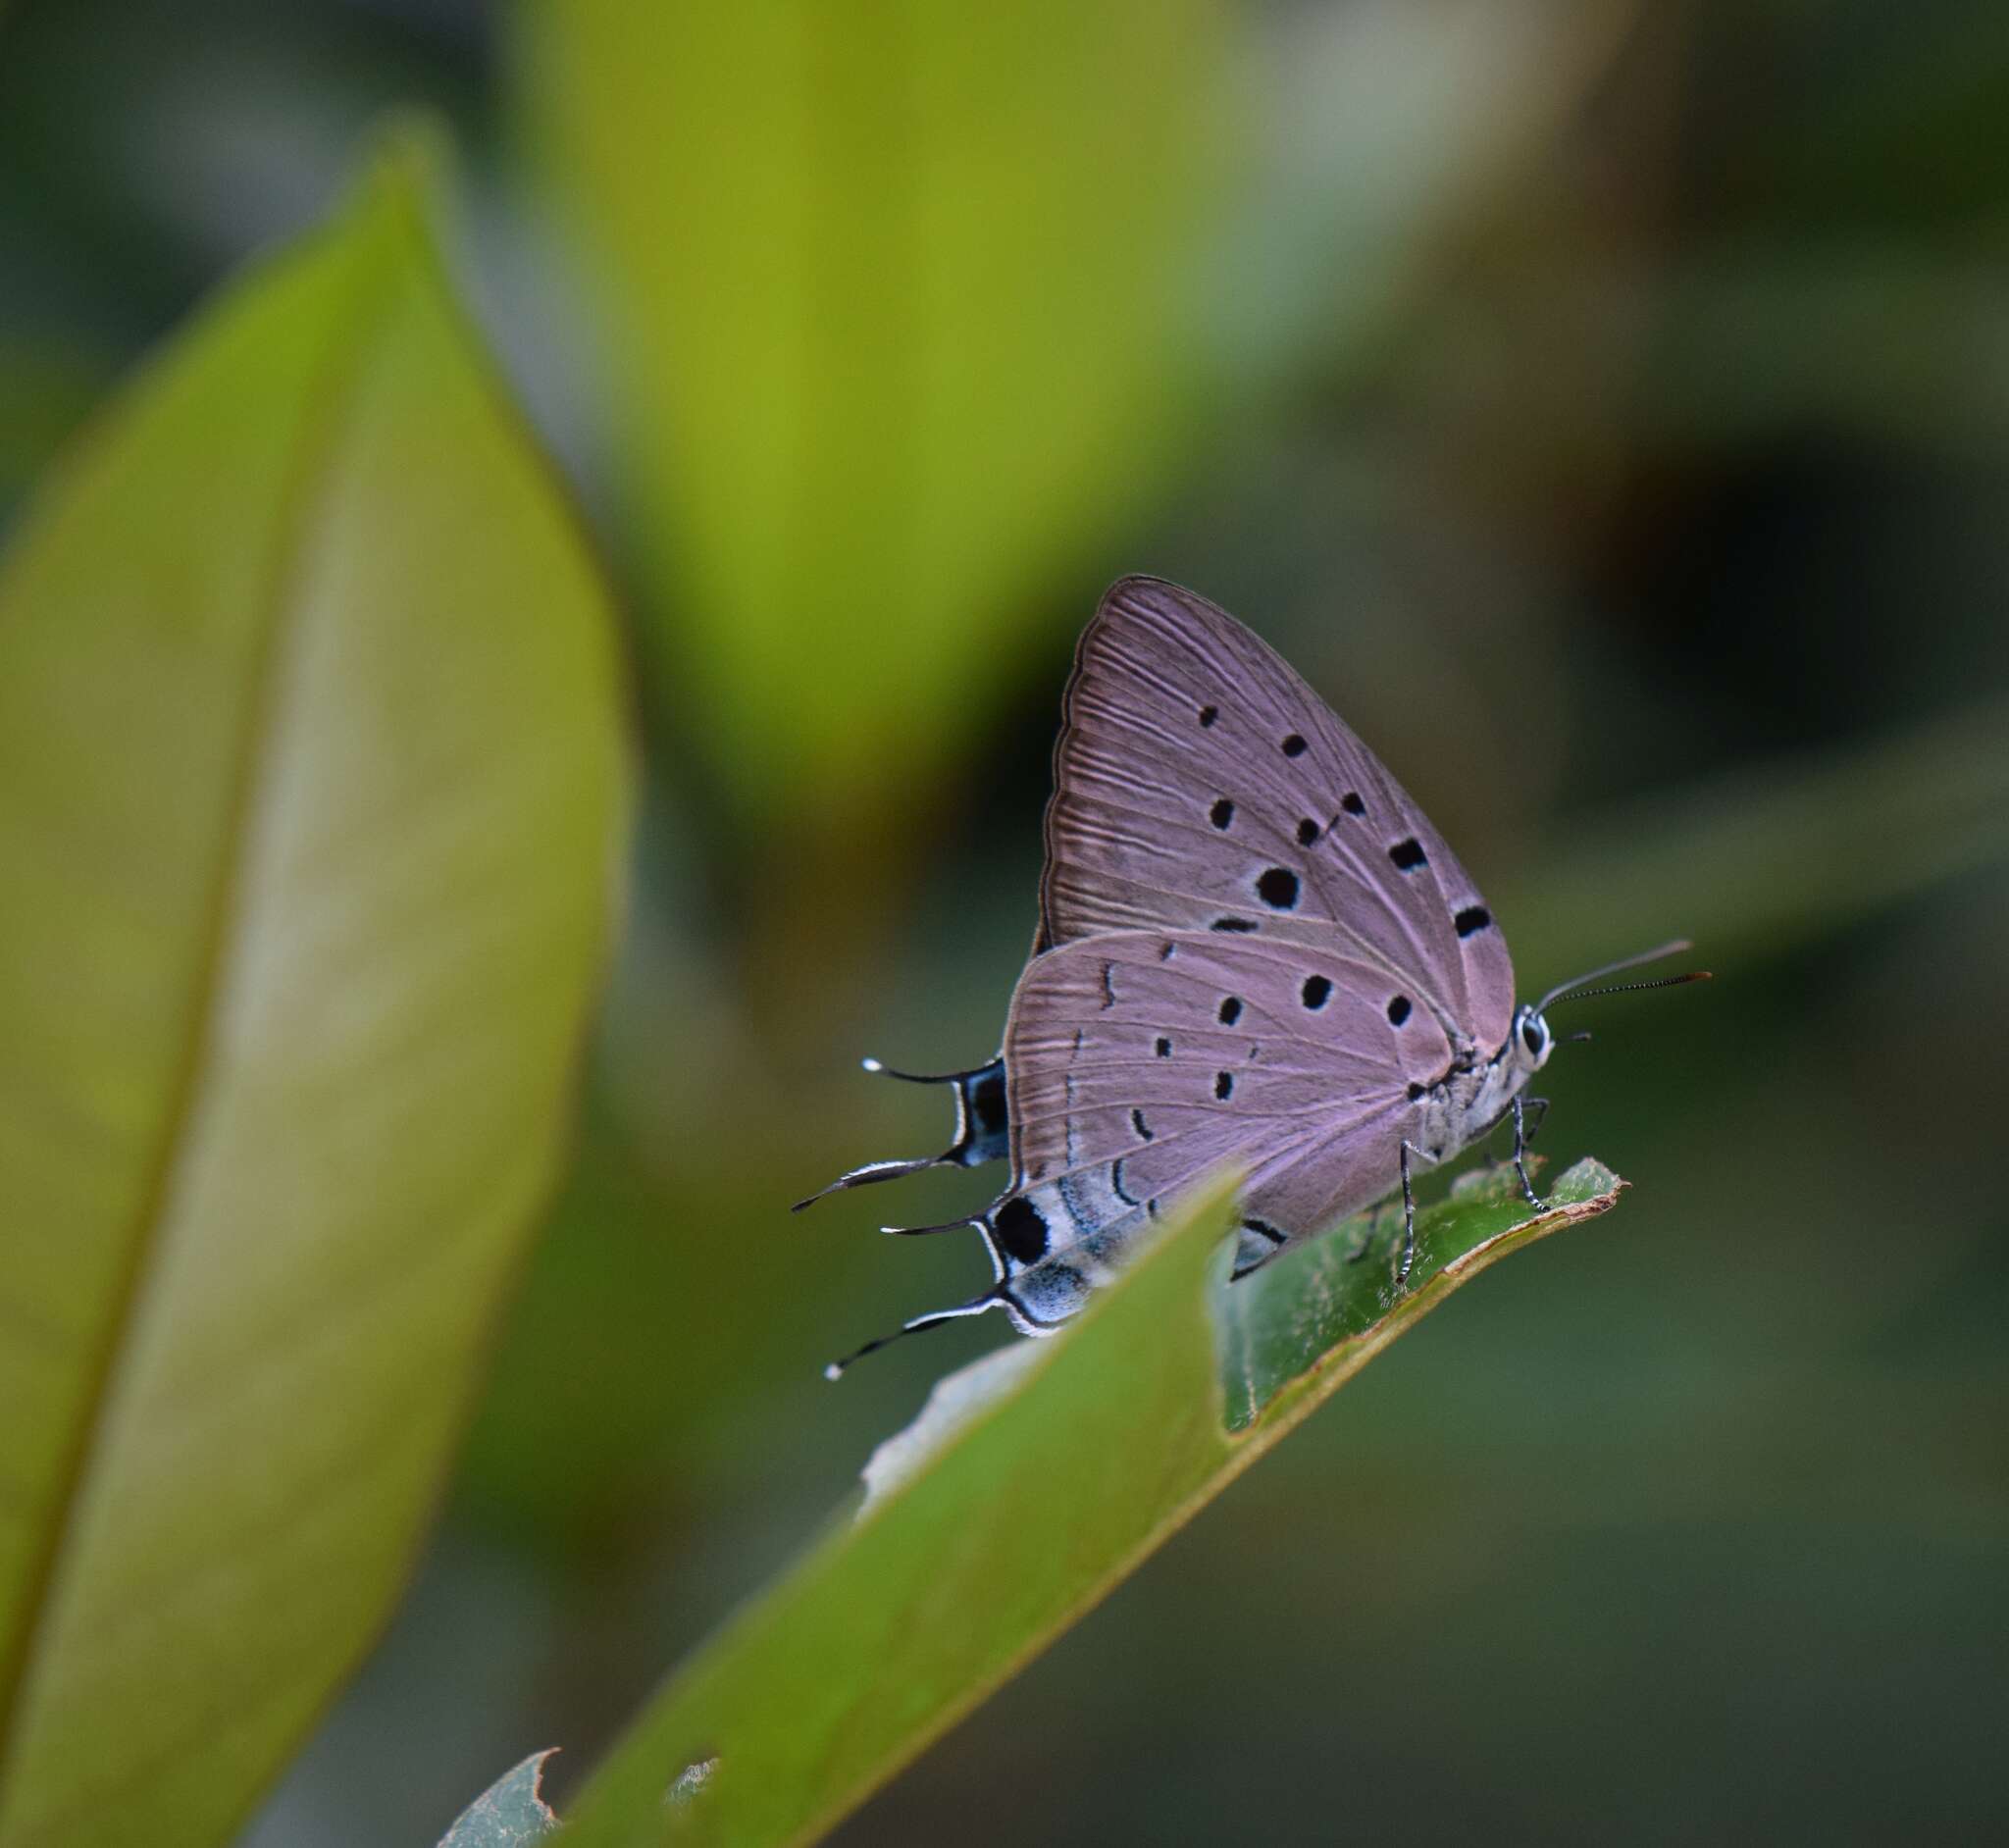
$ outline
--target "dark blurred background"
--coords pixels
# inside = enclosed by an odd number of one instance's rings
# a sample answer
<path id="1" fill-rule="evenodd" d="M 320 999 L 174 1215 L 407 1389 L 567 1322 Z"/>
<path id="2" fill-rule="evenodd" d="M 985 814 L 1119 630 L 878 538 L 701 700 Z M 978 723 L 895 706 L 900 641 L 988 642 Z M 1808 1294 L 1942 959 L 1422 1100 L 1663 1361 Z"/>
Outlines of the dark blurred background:
<path id="1" fill-rule="evenodd" d="M 1636 1183 L 1621 1212 L 1498 1270 L 1396 1350 L 841 1833 L 840 1841 L 1980 1840 L 2009 1825 L 2000 1762 L 2009 1681 L 2009 1221 L 2000 1170 L 2009 1061 L 2009 11 L 1993 0 L 1498 5 L 1497 0 L 822 6 L 18 0 L 0 7 L 0 519 L 106 389 L 235 264 L 325 211 L 386 110 L 418 103 L 451 125 L 463 281 L 543 436 L 577 485 L 631 615 L 645 790 L 626 940 L 584 1089 L 577 1158 L 523 1283 L 439 1531 L 386 1643 L 245 1838 L 254 1848 L 432 1841 L 466 1798 L 532 1747 L 563 1743 L 558 1799 L 666 1668 L 804 1545 L 934 1376 L 1000 1338 L 964 1323 L 823 1385 L 824 1359 L 982 1280 L 975 1242 L 876 1236 L 987 1200 L 989 1176 L 940 1176 L 789 1216 L 786 1204 L 856 1160 L 938 1146 L 942 1100 L 858 1075 L 859 1052 L 928 1070 L 988 1055 L 1030 935 L 1048 755 L 1072 639 L 1108 578 L 1138 568 L 1193 584 L 1266 634 L 1384 756 L 1458 847 L 1509 929 L 1524 993 L 1682 929 L 1699 934 L 1715 987 L 1611 1001 L 1550 1070 L 1552 1155 L 1599 1154 Z"/>

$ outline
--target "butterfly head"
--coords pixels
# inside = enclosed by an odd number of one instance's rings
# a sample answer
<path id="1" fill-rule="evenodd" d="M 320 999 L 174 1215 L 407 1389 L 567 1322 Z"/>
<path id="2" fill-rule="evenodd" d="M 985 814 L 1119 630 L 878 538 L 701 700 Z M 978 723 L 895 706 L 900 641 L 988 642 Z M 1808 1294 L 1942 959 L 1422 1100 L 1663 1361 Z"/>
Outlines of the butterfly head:
<path id="1" fill-rule="evenodd" d="M 1510 1038 L 1511 1054 L 1517 1066 L 1529 1073 L 1539 1070 L 1546 1062 L 1553 1049 L 1554 1040 L 1543 1013 L 1536 1006 L 1523 1003 L 1517 1009 Z"/>
<path id="2" fill-rule="evenodd" d="M 1555 1042 L 1544 1015 L 1551 1005 L 1597 996 L 1674 986 L 1709 978 L 1708 971 L 1691 971 L 1651 981 L 1586 989 L 1582 984 L 1673 954 L 1683 952 L 1692 947 L 1683 939 L 1605 965 L 1556 987 L 1534 1003 L 1521 1003 L 1514 1015 L 1507 1051 L 1517 1067 L 1527 1074 L 1536 1071 L 1546 1062 Z M 1588 1040 L 1588 1032 L 1567 1035 L 1571 1040 Z"/>

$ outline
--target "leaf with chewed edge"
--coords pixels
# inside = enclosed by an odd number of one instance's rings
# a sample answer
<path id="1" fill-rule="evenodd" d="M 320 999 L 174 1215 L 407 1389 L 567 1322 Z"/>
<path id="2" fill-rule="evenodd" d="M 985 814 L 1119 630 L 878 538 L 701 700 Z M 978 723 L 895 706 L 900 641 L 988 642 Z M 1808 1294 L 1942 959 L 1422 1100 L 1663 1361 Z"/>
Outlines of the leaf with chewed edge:
<path id="1" fill-rule="evenodd" d="M 555 1747 L 532 1755 L 503 1775 L 465 1810 L 442 1838 L 438 1848 L 524 1848 L 556 1830 L 559 1819 L 540 1795 L 543 1765 L 555 1754 Z"/>
<path id="2" fill-rule="evenodd" d="M 872 1496 L 856 1517 L 834 1527 L 794 1570 L 745 1609 L 667 1684 L 586 1787 L 564 1839 L 600 1848 L 688 1841 L 737 1848 L 806 1842 L 826 1831 L 1096 1604 L 1168 1537 L 1404 1330 L 1500 1258 L 1555 1230 L 1609 1210 L 1622 1183 L 1587 1159 L 1566 1172 L 1539 1212 L 1524 1206 L 1508 1175 L 1481 1176 L 1418 1216 L 1418 1259 L 1407 1293 L 1392 1289 L 1388 1253 L 1400 1220 L 1351 1223 L 1233 1285 L 1226 1284 L 1230 1188 L 1206 1189 L 1062 1336 L 986 1362 L 970 1391 L 946 1381 L 917 1427 L 875 1459 Z"/>

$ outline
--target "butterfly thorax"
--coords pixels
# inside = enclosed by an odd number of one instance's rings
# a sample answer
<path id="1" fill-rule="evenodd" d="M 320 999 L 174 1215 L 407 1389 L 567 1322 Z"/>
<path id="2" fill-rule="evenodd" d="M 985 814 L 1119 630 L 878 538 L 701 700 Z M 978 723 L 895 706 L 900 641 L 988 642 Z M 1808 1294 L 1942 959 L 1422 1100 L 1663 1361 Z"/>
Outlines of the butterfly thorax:
<path id="1" fill-rule="evenodd" d="M 1419 1101 L 1420 1131 L 1411 1139 L 1432 1162 L 1442 1162 L 1481 1138 L 1502 1119 L 1532 1073 L 1514 1053 L 1512 1037 L 1483 1064 L 1455 1063 L 1441 1080 L 1427 1088 Z"/>

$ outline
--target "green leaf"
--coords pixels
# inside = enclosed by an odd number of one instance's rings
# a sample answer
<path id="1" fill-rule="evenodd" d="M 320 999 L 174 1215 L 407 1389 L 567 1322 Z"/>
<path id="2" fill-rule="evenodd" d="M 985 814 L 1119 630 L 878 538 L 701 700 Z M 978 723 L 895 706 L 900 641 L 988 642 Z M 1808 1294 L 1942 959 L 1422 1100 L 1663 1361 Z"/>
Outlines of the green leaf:
<path id="1" fill-rule="evenodd" d="M 1442 7 L 1384 4 L 1277 9 L 1254 35 L 1262 66 L 1254 86 L 1263 105 L 1247 134 L 1258 150 L 1250 197 L 1232 215 L 1224 250 L 1206 275 L 1214 357 L 1243 402 L 1253 389 L 1301 394 L 1308 365 L 1347 374 L 1414 302 L 1443 262 L 1445 245 L 1482 217 L 1487 197 L 1544 159 L 1623 44 L 1638 10 L 1636 0 L 1540 0 L 1536 5 Z"/>
<path id="2" fill-rule="evenodd" d="M 8 1435 L 0 1493 L 0 1843 L 180 1848 L 226 1837 L 366 1647 L 398 1590 L 465 1414 L 487 1327 L 554 1171 L 582 1024 L 603 961 L 624 798 L 616 664 L 604 593 L 579 534 L 454 304 L 421 222 L 410 160 L 390 159 L 333 229 L 232 286 L 104 413 L 26 519 L 0 576 L 0 1377 Z"/>
<path id="3" fill-rule="evenodd" d="M 1507 1252 L 1613 1206 L 1620 1183 L 1587 1160 L 1564 1175 L 1547 1209 L 1529 1217 L 1506 1175 L 1480 1179 L 1419 1217 L 1419 1258 L 1408 1293 L 1396 1297 L 1388 1281 L 1389 1220 L 1364 1262 L 1347 1263 L 1365 1227 L 1355 1223 L 1239 1285 L 1225 1286 L 1226 1191 L 1197 1202 L 1060 1339 L 1006 1350 L 942 1385 L 917 1429 L 874 1463 L 874 1493 L 859 1517 L 833 1530 L 796 1569 L 733 1620 L 660 1694 L 591 1782 L 565 1831 L 568 1843 L 628 1845 L 687 1840 L 744 1848 L 815 1839 L 1057 1635 L 1394 1338 Z"/>
<path id="4" fill-rule="evenodd" d="M 563 230 L 579 249 L 607 358 L 605 394 L 640 559 L 663 623 L 651 652 L 676 674 L 676 713 L 736 805 L 808 829 L 872 811 L 871 837 L 887 836 L 885 805 L 913 799 L 927 769 L 1009 685 L 994 663 L 1033 598 L 1164 484 L 1191 402 L 1202 249 L 1217 205 L 1218 136 L 1233 60 L 1218 0 L 1042 0 L 997 9 L 890 4 L 638 7 L 621 0 L 541 0 L 520 10 L 522 102 Z"/>
<path id="5" fill-rule="evenodd" d="M 1582 968 L 1681 931 L 1695 939 L 1699 957 L 1724 967 L 1824 938 L 1944 880 L 2009 859 L 2009 701 L 1992 697 L 1938 715 L 1904 734 L 1720 777 L 1588 822 L 1566 850 L 1548 859 L 1541 874 L 1501 892 L 1499 913 L 1514 918 L 1518 941 L 1544 944 L 1551 974 Z"/>
<path id="6" fill-rule="evenodd" d="M 532 1755 L 502 1776 L 464 1811 L 440 1842 L 438 1848 L 523 1848 L 555 1831 L 559 1821 L 540 1795 L 542 1769 L 555 1750 L 546 1750 Z"/>

